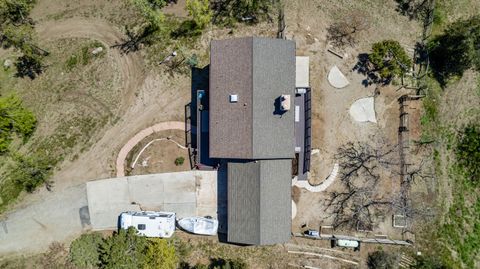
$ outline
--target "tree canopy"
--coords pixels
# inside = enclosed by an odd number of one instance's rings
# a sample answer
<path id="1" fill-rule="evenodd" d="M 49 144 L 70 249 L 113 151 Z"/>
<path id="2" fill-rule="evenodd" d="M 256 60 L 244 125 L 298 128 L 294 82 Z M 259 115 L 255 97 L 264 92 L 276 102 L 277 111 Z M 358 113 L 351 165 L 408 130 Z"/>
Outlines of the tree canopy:
<path id="1" fill-rule="evenodd" d="M 161 8 L 166 5 L 165 1 L 157 0 L 132 0 L 133 4 L 137 7 L 144 18 L 146 23 L 142 27 L 142 34 L 150 33 L 150 34 L 156 31 L 161 30 L 165 19 L 164 14 L 161 12 Z"/>
<path id="2" fill-rule="evenodd" d="M 214 23 L 225 25 L 226 24 L 228 25 L 233 24 L 234 21 L 242 21 L 255 23 L 259 21 L 263 18 L 269 18 L 272 10 L 276 1 L 266 0 L 213 0 L 211 5 L 214 15 Z"/>
<path id="3" fill-rule="evenodd" d="M 28 20 L 28 16 L 33 7 L 36 2 L 35 0 L 0 0 L 0 24 L 8 23 L 7 24 L 13 23 L 15 24 L 24 23 Z"/>
<path id="4" fill-rule="evenodd" d="M 16 64 L 18 76 L 23 77 L 27 76 L 33 79 L 42 72 L 43 68 L 42 61 L 44 56 L 45 56 L 49 53 L 47 52 L 36 45 L 34 28 L 33 30 L 33 21 L 28 17 L 30 12 L 35 4 L 35 0 L 0 0 L 0 44 L 5 48 L 13 47 L 24 55 L 19 57 Z"/>
<path id="5" fill-rule="evenodd" d="M 175 247 L 172 241 L 166 239 L 154 238 L 148 238 L 138 235 L 137 231 L 133 226 L 127 230 L 121 229 L 116 233 L 109 237 L 104 238 L 98 233 L 85 234 L 73 241 L 70 247 L 69 259 L 72 264 L 80 268 L 129 268 L 156 269 L 176 269 L 178 264 L 178 259 Z"/>
<path id="6" fill-rule="evenodd" d="M 36 119 L 33 113 L 24 107 L 20 99 L 15 95 L 10 95 L 5 97 L 0 97 L 0 154 L 6 152 L 15 134 L 25 139 L 29 137 L 33 132 L 35 128 L 36 124 Z"/>
<path id="7" fill-rule="evenodd" d="M 144 254 L 147 248 L 147 239 L 141 236 L 137 236 L 137 232 L 135 228 L 131 227 L 128 230 L 120 229 L 117 234 L 106 239 L 102 243 L 100 249 L 100 259 L 103 266 L 102 267 L 107 269 L 128 268 L 141 268 L 145 263 L 145 256 Z"/>
<path id="8" fill-rule="evenodd" d="M 212 12 L 209 5 L 209 0 L 187 0 L 186 3 L 186 8 L 189 14 L 192 18 L 198 28 L 203 29 L 207 26 L 210 22 L 212 18 Z"/>
<path id="9" fill-rule="evenodd" d="M 430 60 L 432 69 L 436 78 L 442 85 L 446 85 L 449 78 L 456 76 L 462 76 L 465 70 L 473 67 L 480 71 L 480 14 L 465 20 L 458 21 L 452 24 L 445 30 L 443 34 L 436 37 L 428 43 L 428 47 L 430 54 Z"/>
<path id="10" fill-rule="evenodd" d="M 412 62 L 398 41 L 390 40 L 385 40 L 380 42 L 374 43 L 372 47 L 372 53 L 368 55 L 369 62 L 373 64 L 374 68 L 375 69 L 371 71 L 377 72 L 382 80 L 385 82 L 390 82 L 393 78 L 398 76 L 402 76 L 408 72 L 411 68 Z"/>

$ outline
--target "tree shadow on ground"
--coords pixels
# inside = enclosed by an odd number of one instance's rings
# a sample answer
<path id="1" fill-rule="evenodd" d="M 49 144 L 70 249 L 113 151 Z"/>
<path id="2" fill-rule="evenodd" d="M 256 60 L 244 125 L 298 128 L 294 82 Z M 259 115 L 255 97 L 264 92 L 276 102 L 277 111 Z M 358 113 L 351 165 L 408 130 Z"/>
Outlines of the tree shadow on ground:
<path id="1" fill-rule="evenodd" d="M 373 84 L 382 82 L 379 76 L 376 75 L 373 70 L 373 66 L 371 65 L 369 61 L 368 54 L 366 53 L 360 53 L 357 57 L 357 62 L 353 68 L 352 71 L 356 71 L 356 72 L 365 76 L 365 79 L 360 83 L 364 86 L 367 87 Z"/>
<path id="2" fill-rule="evenodd" d="M 27 77 L 33 80 L 43 72 L 45 66 L 43 66 L 40 59 L 38 59 L 24 55 L 19 57 L 16 62 L 15 65 L 17 71 L 15 75 L 17 77 L 23 78 Z"/>
<path id="3" fill-rule="evenodd" d="M 120 43 L 117 43 L 111 46 L 111 48 L 118 48 L 122 54 L 130 54 L 128 53 L 139 51 L 144 45 L 148 45 L 151 41 L 147 39 L 152 37 L 157 30 L 154 27 L 148 26 L 144 28 L 144 29 L 137 33 L 126 27 L 126 33 L 127 38 L 123 39 Z"/>
<path id="4" fill-rule="evenodd" d="M 421 19 L 427 15 L 430 11 L 430 0 L 395 0 L 397 3 L 396 11 L 400 13 L 401 15 L 406 16 L 411 20 L 417 19 Z"/>

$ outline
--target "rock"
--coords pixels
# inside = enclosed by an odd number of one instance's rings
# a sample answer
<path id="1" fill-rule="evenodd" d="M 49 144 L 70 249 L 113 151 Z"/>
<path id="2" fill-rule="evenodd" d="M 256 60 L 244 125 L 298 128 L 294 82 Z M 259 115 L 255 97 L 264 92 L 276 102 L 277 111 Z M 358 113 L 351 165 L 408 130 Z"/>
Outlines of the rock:
<path id="1" fill-rule="evenodd" d="M 5 60 L 3 64 L 4 68 L 8 68 L 12 66 L 13 62 L 11 60 L 7 59 L 8 60 Z"/>
<path id="2" fill-rule="evenodd" d="M 95 48 L 92 52 L 93 55 L 96 55 L 102 52 L 103 51 L 103 47 L 99 47 Z"/>

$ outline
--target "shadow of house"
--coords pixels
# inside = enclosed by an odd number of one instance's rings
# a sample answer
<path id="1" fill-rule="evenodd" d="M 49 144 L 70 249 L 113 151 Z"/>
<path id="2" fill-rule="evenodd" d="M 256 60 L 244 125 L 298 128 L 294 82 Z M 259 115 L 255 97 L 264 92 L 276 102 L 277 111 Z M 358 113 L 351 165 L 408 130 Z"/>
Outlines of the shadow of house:
<path id="1" fill-rule="evenodd" d="M 192 168 L 205 169 L 212 169 L 218 165 L 219 160 L 210 158 L 209 153 L 209 138 L 208 134 L 209 118 L 209 101 L 208 97 L 209 89 L 209 65 L 202 68 L 192 67 L 191 70 L 191 103 L 186 106 L 185 115 L 186 126 L 190 125 L 190 128 L 186 128 L 186 138 L 187 144 L 191 150 L 189 151 L 191 164 Z"/>

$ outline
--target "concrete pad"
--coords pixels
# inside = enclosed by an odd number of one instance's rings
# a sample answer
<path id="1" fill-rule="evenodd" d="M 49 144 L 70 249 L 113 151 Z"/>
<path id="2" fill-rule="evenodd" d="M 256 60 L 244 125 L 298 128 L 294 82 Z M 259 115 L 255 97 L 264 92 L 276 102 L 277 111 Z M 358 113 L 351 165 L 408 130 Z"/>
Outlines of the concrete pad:
<path id="1" fill-rule="evenodd" d="M 195 203 L 172 203 L 170 204 L 166 203 L 163 210 L 176 213 L 176 218 L 178 219 L 193 216 L 197 215 L 196 214 L 196 208 Z"/>
<path id="2" fill-rule="evenodd" d="M 109 229 L 113 229 L 117 227 L 118 216 L 123 212 L 131 210 L 136 211 L 140 210 L 139 206 L 131 203 L 129 190 L 128 186 L 128 182 L 126 178 L 122 178 L 118 179 L 110 179 L 87 182 L 87 196 L 91 225 L 94 230 Z"/>
<path id="3" fill-rule="evenodd" d="M 204 173 L 200 176 L 196 177 L 197 188 L 196 192 L 197 200 L 196 207 L 197 205 L 197 216 L 215 216 L 217 212 L 217 173 Z M 205 171 L 198 171 L 201 172 L 207 172 Z"/>
<path id="4" fill-rule="evenodd" d="M 129 211 L 151 210 L 156 211 L 168 211 L 175 212 L 178 218 L 209 215 L 217 218 L 217 171 L 187 171 L 185 172 L 169 173 L 135 176 L 107 179 L 87 182 L 87 195 L 92 228 L 95 230 L 110 229 L 116 229 L 118 217 L 122 212 Z"/>
<path id="5" fill-rule="evenodd" d="M 307 56 L 296 56 L 296 87 L 299 88 L 306 88 L 310 87 L 309 78 L 309 57 Z"/>
<path id="6" fill-rule="evenodd" d="M 362 98 L 355 101 L 351 106 L 349 112 L 353 119 L 358 122 L 368 122 L 377 123 L 376 119 L 374 105 L 374 98 L 372 97 L 365 97 L 367 98 Z"/>
<path id="7" fill-rule="evenodd" d="M 330 70 L 328 76 L 328 82 L 334 87 L 338 89 L 344 88 L 345 87 L 349 85 L 349 81 L 336 65 L 334 65 Z"/>
<path id="8" fill-rule="evenodd" d="M 146 205 L 150 207 L 162 207 L 164 202 L 163 195 L 160 195 L 165 191 L 163 181 L 159 180 L 157 175 L 145 175 L 140 177 L 127 177 L 126 180 L 128 181 L 129 193 L 129 199 L 137 204 Z"/>

